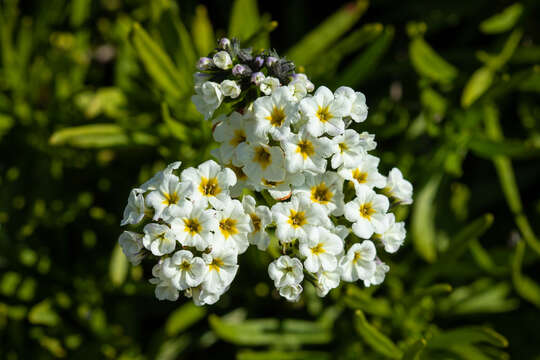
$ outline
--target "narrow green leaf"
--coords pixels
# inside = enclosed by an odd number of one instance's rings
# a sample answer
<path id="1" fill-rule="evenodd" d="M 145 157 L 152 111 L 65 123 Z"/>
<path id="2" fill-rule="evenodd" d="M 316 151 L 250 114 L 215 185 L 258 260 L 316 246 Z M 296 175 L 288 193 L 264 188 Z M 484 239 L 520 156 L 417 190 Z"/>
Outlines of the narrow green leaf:
<path id="1" fill-rule="evenodd" d="M 308 34 L 287 52 L 287 56 L 298 65 L 304 65 L 310 62 L 313 57 L 319 56 L 326 48 L 332 44 L 355 24 L 367 9 L 368 5 L 368 0 L 358 0 L 346 5 L 330 16 L 322 23 Z"/>
<path id="2" fill-rule="evenodd" d="M 437 259 L 436 246 L 436 236 L 434 220 L 435 214 L 434 200 L 441 180 L 441 175 L 434 175 L 420 191 L 416 197 L 413 209 L 411 231 L 413 244 L 418 254 L 425 260 L 429 262 L 433 262 Z"/>
<path id="3" fill-rule="evenodd" d="M 435 348 L 446 349 L 452 345 L 472 344 L 481 343 L 486 343 L 498 347 L 508 347 L 508 342 L 506 338 L 493 330 L 489 328 L 481 327 L 474 327 L 465 327 L 453 329 L 435 334 L 428 342 L 427 347 L 430 348 Z"/>
<path id="4" fill-rule="evenodd" d="M 471 105 L 481 96 L 487 91 L 493 82 L 494 74 L 493 70 L 487 67 L 482 67 L 474 72 L 471 76 L 464 89 L 462 95 L 461 100 L 461 104 L 465 109 Z"/>
<path id="5" fill-rule="evenodd" d="M 208 17 L 207 8 L 203 5 L 198 5 L 195 12 L 195 16 L 193 20 L 192 27 L 193 40 L 196 48 L 198 52 L 199 56 L 207 56 L 212 49 L 214 49 L 216 41 L 213 28 L 211 23 Z"/>
<path id="6" fill-rule="evenodd" d="M 383 298 L 373 298 L 365 291 L 356 286 L 351 284 L 347 286 L 346 294 L 344 299 L 346 305 L 353 309 L 358 309 L 370 314 L 379 316 L 384 317 L 392 317 L 392 309 L 390 304 L 387 299 Z"/>
<path id="7" fill-rule="evenodd" d="M 179 72 L 170 58 L 139 24 L 135 22 L 131 35 L 132 43 L 145 67 L 146 70 L 159 87 L 169 95 L 175 98 L 181 98 L 187 96 L 191 91 L 190 82 L 184 80 Z"/>
<path id="8" fill-rule="evenodd" d="M 28 314 L 28 319 L 30 323 L 37 325 L 42 325 L 49 326 L 53 327 L 59 324 L 61 320 L 60 316 L 56 313 L 52 307 L 50 300 L 47 299 L 33 306 L 30 310 Z"/>
<path id="9" fill-rule="evenodd" d="M 496 156 L 504 156 L 512 158 L 530 158 L 540 156 L 540 144 L 532 142 L 520 140 L 494 140 L 479 135 L 471 137 L 468 147 L 477 155 L 487 159 L 491 159 Z"/>
<path id="10" fill-rule="evenodd" d="M 117 243 L 114 248 L 110 258 L 109 267 L 109 277 L 113 285 L 117 287 L 123 284 L 126 278 L 128 269 L 128 262 L 127 258 L 124 254 L 119 244 Z"/>
<path id="11" fill-rule="evenodd" d="M 228 36 L 237 38 L 242 41 L 247 39 L 251 36 L 258 30 L 260 21 L 259 11 L 256 0 L 235 0 L 232 7 L 229 23 L 229 31 Z"/>
<path id="12" fill-rule="evenodd" d="M 162 115 L 164 120 L 172 135 L 178 139 L 182 141 L 188 141 L 190 134 L 189 136 L 190 131 L 186 126 L 179 122 L 173 119 L 170 114 L 167 104 L 164 101 L 162 104 Z"/>
<path id="13" fill-rule="evenodd" d="M 70 22 L 72 26 L 77 27 L 81 25 L 85 21 L 87 17 L 91 15 L 91 8 L 92 0 L 73 0 L 71 3 L 71 7 Z"/>
<path id="14" fill-rule="evenodd" d="M 132 133 L 128 133 L 118 125 L 112 124 L 93 124 L 67 128 L 56 131 L 49 139 L 49 143 L 54 146 L 60 146 L 65 145 L 82 148 L 99 148 L 121 146 L 136 144 L 141 145 L 155 145 L 158 141 L 155 137 L 145 133 L 136 132 Z"/>
<path id="15" fill-rule="evenodd" d="M 462 229 L 452 238 L 450 250 L 445 253 L 441 260 L 451 263 L 455 261 L 461 254 L 467 250 L 469 242 L 480 237 L 490 228 L 493 223 L 493 215 L 488 213 L 476 219 Z"/>
<path id="16" fill-rule="evenodd" d="M 509 30 L 516 24 L 520 17 L 523 11 L 523 7 L 520 3 L 516 3 L 504 9 L 501 13 L 496 14 L 480 23 L 480 30 L 487 34 L 495 34 L 505 32 Z"/>
<path id="17" fill-rule="evenodd" d="M 423 351 L 426 346 L 426 342 L 424 339 L 420 339 L 407 348 L 402 358 L 402 360 L 419 360 L 421 355 Z"/>
<path id="18" fill-rule="evenodd" d="M 189 347 L 193 340 L 187 335 L 183 335 L 176 338 L 165 340 L 160 346 L 154 358 L 156 360 L 177 360 L 184 350 L 185 351 Z"/>
<path id="19" fill-rule="evenodd" d="M 176 310 L 169 316 L 165 325 L 165 333 L 169 336 L 175 336 L 184 331 L 188 328 L 202 319 L 206 314 L 206 308 L 194 305 L 192 302 L 188 302 L 180 307 Z"/>
<path id="20" fill-rule="evenodd" d="M 422 37 L 418 36 L 411 41 L 409 49 L 409 53 L 412 64 L 418 73 L 428 78 L 441 83 L 449 83 L 453 81 L 457 75 L 458 71 L 453 65 L 449 63 L 438 54 L 435 51 Z"/>
<path id="21" fill-rule="evenodd" d="M 356 310 L 355 327 L 358 333 L 373 350 L 389 358 L 396 359 L 400 359 L 403 355 L 401 350 L 387 337 L 370 324 L 367 321 L 361 310 Z"/>
<path id="22" fill-rule="evenodd" d="M 418 289 L 413 293 L 411 297 L 412 301 L 417 301 L 424 297 L 429 296 L 434 296 L 445 295 L 451 292 L 453 287 L 449 284 L 436 284 L 426 288 Z"/>
<path id="23" fill-rule="evenodd" d="M 516 247 L 516 248 L 512 263 L 512 279 L 516 290 L 519 295 L 528 301 L 540 308 L 540 286 L 533 280 L 523 275 L 521 271 L 524 253 L 525 251 L 525 243 L 519 242 Z"/>
<path id="24" fill-rule="evenodd" d="M 328 360 L 332 359 L 331 354 L 323 352 L 313 351 L 272 351 L 256 352 L 248 350 L 238 352 L 236 359 L 239 360 L 303 360 L 307 359 L 314 360 Z"/>
<path id="25" fill-rule="evenodd" d="M 515 52 L 523 35 L 523 31 L 520 29 L 515 29 L 510 35 L 504 45 L 500 53 L 496 56 L 488 54 L 484 52 L 478 52 L 478 58 L 485 62 L 486 66 L 490 68 L 495 71 L 500 69 L 511 59 Z"/>
<path id="26" fill-rule="evenodd" d="M 391 26 L 387 26 L 379 37 L 363 52 L 351 61 L 351 64 L 341 72 L 337 81 L 341 85 L 347 85 L 352 87 L 356 87 L 360 84 L 373 73 L 379 61 L 389 47 L 394 37 L 394 28 Z"/>

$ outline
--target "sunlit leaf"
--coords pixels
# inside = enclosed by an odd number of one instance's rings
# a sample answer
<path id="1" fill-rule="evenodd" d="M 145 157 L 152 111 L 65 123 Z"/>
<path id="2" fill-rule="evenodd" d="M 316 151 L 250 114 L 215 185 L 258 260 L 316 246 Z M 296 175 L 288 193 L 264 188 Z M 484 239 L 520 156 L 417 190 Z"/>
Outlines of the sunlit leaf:
<path id="1" fill-rule="evenodd" d="M 206 7 L 202 5 L 197 5 L 195 13 L 195 17 L 193 18 L 192 29 L 192 34 L 194 34 L 193 40 L 196 48 L 198 52 L 199 56 L 205 56 L 215 47 L 216 41 L 213 28 L 211 23 L 208 17 L 208 13 Z"/>
<path id="2" fill-rule="evenodd" d="M 167 320 L 165 327 L 165 333 L 169 336 L 175 336 L 184 331 L 191 326 L 202 319 L 206 314 L 206 308 L 194 305 L 192 302 L 188 302 L 180 307 L 171 314 Z"/>
<path id="3" fill-rule="evenodd" d="M 109 277 L 113 285 L 118 287 L 123 284 L 126 278 L 128 269 L 128 262 L 127 258 L 124 254 L 119 244 L 117 243 L 114 248 L 110 258 L 109 267 Z"/>
<path id="4" fill-rule="evenodd" d="M 158 142 L 156 138 L 149 134 L 138 132 L 128 133 L 118 125 L 112 124 L 94 124 L 65 128 L 57 131 L 49 138 L 49 143 L 54 146 L 60 146 L 65 145 L 82 148 L 97 148 L 121 146 L 131 145 L 135 144 L 140 145 L 154 145 Z"/>
<path id="5" fill-rule="evenodd" d="M 486 92 L 492 84 L 494 76 L 493 70 L 487 67 L 482 67 L 474 72 L 467 83 L 464 89 L 462 94 L 461 101 L 462 106 L 466 108 L 473 104 L 476 100 Z"/>
<path id="6" fill-rule="evenodd" d="M 28 319 L 30 323 L 35 324 L 44 325 L 53 327 L 57 325 L 61 320 L 59 316 L 52 307 L 50 300 L 47 299 L 33 306 L 30 310 L 28 314 Z"/>
<path id="7" fill-rule="evenodd" d="M 239 360 L 302 360 L 306 359 L 315 360 L 328 360 L 332 359 L 331 354 L 323 352 L 311 351 L 270 351 L 258 352 L 247 350 L 238 353 L 236 359 Z"/>
<path id="8" fill-rule="evenodd" d="M 380 354 L 393 359 L 400 359 L 403 355 L 401 350 L 387 337 L 368 322 L 361 310 L 356 310 L 355 326 L 356 330 L 366 343 L 374 350 Z"/>
<path id="9" fill-rule="evenodd" d="M 438 333 L 428 340 L 427 347 L 430 348 L 439 348 L 444 349 L 457 344 L 469 344 L 484 343 L 499 347 L 504 347 L 508 346 L 508 342 L 506 338 L 493 330 L 489 328 L 481 327 L 462 327 Z"/>
<path id="10" fill-rule="evenodd" d="M 436 249 L 436 235 L 434 221 L 435 211 L 434 200 L 442 177 L 438 175 L 432 177 L 424 187 L 420 190 L 416 196 L 412 216 L 411 230 L 413 243 L 418 254 L 425 260 L 429 262 L 434 262 L 437 256 Z"/>
<path id="11" fill-rule="evenodd" d="M 458 73 L 457 69 L 438 54 L 435 51 L 422 37 L 418 36 L 412 39 L 409 49 L 409 53 L 412 64 L 417 71 L 422 75 L 428 78 L 441 83 L 449 83 L 454 80 Z"/>
<path id="12" fill-rule="evenodd" d="M 501 13 L 496 14 L 489 18 L 483 21 L 480 25 L 480 30 L 487 34 L 495 34 L 504 32 L 510 30 L 516 23 L 519 19 L 523 11 L 523 7 L 520 3 L 516 3 L 504 9 Z"/>
<path id="13" fill-rule="evenodd" d="M 523 258 L 526 246 L 523 242 L 517 244 L 512 264 L 512 277 L 515 288 L 519 295 L 528 301 L 540 308 L 540 286 L 533 280 L 522 274 L 521 270 L 522 266 Z"/>

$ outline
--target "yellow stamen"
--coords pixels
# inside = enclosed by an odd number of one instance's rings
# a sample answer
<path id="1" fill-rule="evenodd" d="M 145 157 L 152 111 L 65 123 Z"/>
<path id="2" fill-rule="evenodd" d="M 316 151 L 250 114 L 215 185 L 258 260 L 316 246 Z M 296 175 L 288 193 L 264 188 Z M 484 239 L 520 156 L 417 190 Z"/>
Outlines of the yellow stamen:
<path id="1" fill-rule="evenodd" d="M 361 204 L 359 210 L 361 216 L 369 220 L 370 220 L 372 214 L 376 213 L 375 209 L 373 209 L 371 202 L 367 202 L 369 203 Z"/>
<path id="2" fill-rule="evenodd" d="M 272 126 L 277 127 L 281 126 L 286 116 L 283 107 L 278 108 L 277 106 L 274 106 L 270 115 L 265 118 L 269 120 Z"/>
<path id="3" fill-rule="evenodd" d="M 295 228 L 301 227 L 302 226 L 306 224 L 307 222 L 304 211 L 299 211 L 297 212 L 291 208 L 288 223 Z"/>
<path id="4" fill-rule="evenodd" d="M 208 179 L 204 177 L 201 177 L 201 182 L 199 188 L 199 190 L 203 195 L 208 196 L 217 196 L 221 191 L 217 178 L 212 178 Z"/>
<path id="5" fill-rule="evenodd" d="M 296 152 L 301 154 L 303 157 L 305 159 L 312 156 L 315 152 L 315 150 L 313 144 L 308 140 L 301 140 L 297 145 L 297 147 Z"/>
<path id="6" fill-rule="evenodd" d="M 191 269 L 191 265 L 188 261 L 183 261 L 179 266 L 178 264 L 178 268 L 181 270 L 188 271 Z"/>
<path id="7" fill-rule="evenodd" d="M 332 199 L 333 195 L 333 194 L 323 181 L 322 183 L 319 184 L 311 188 L 311 200 L 318 203 L 322 204 L 326 204 Z"/>
<path id="8" fill-rule="evenodd" d="M 185 226 L 184 231 L 189 232 L 190 235 L 193 236 L 196 234 L 200 233 L 201 229 L 201 226 L 197 219 L 183 219 Z"/>
<path id="9" fill-rule="evenodd" d="M 360 251 L 359 252 L 355 252 L 354 255 L 353 262 L 355 265 L 358 261 L 362 260 L 362 255 Z"/>
<path id="10" fill-rule="evenodd" d="M 359 184 L 366 183 L 367 181 L 368 174 L 365 172 L 360 171 L 358 168 L 352 171 L 352 176 Z"/>
<path id="11" fill-rule="evenodd" d="M 259 164 L 264 171 L 271 163 L 272 162 L 271 155 L 268 149 L 263 146 L 259 146 L 255 148 L 255 152 L 253 160 Z"/>
<path id="12" fill-rule="evenodd" d="M 234 235 L 238 233 L 238 229 L 236 227 L 237 220 L 233 219 L 227 218 L 222 220 L 221 220 L 219 224 L 220 230 L 224 237 L 227 238 L 232 235 Z"/>
<path id="13" fill-rule="evenodd" d="M 219 258 L 213 258 L 212 263 L 211 262 L 208 266 L 210 271 L 214 270 L 218 272 L 220 271 L 220 266 L 221 268 L 224 264 L 223 260 L 222 260 Z"/>
<path id="14" fill-rule="evenodd" d="M 175 192 L 171 194 L 166 193 L 162 194 L 165 196 L 165 200 L 162 203 L 165 205 L 169 206 L 178 203 L 179 199 L 177 192 Z"/>
<path id="15" fill-rule="evenodd" d="M 342 153 L 347 150 L 348 150 L 348 145 L 347 147 L 346 143 L 342 142 L 344 143 L 340 143 L 338 144 L 339 146 L 340 152 Z"/>
<path id="16" fill-rule="evenodd" d="M 318 243 L 315 247 L 311 248 L 311 252 L 315 255 L 319 255 L 320 254 L 325 253 L 325 248 L 324 250 L 323 245 L 322 243 Z"/>
<path id="17" fill-rule="evenodd" d="M 320 106 L 319 105 L 316 115 L 319 119 L 322 122 L 326 122 L 330 120 L 334 116 L 330 113 L 329 108 L 329 106 L 322 107 Z"/>
<path id="18" fill-rule="evenodd" d="M 254 229 L 253 233 L 260 231 L 261 229 L 262 224 L 262 220 L 254 213 L 252 213 L 248 215 L 250 215 L 253 225 Z"/>
<path id="19" fill-rule="evenodd" d="M 242 129 L 238 129 L 234 131 L 234 135 L 232 139 L 231 139 L 229 143 L 233 146 L 235 147 L 242 143 L 246 141 L 246 135 L 244 130 Z"/>

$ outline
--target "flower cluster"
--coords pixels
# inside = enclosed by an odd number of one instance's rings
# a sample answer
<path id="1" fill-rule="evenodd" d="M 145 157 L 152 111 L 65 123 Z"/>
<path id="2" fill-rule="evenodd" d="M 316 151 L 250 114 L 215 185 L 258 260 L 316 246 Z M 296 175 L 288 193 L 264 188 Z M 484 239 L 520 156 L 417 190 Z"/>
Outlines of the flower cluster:
<path id="1" fill-rule="evenodd" d="M 403 243 L 406 235 L 404 222 L 397 222 L 392 211 L 396 204 L 412 204 L 412 186 L 395 167 L 385 176 L 379 172 L 379 158 L 368 153 L 376 148 L 374 135 L 348 128 L 352 124 L 365 122 L 368 114 L 365 96 L 348 87 L 340 87 L 334 92 L 323 86 L 316 89 L 304 74 L 295 74 L 293 64 L 273 53 L 265 52 L 255 55 L 248 49 L 240 49 L 237 42 L 222 39 L 212 57 L 199 60 L 193 101 L 206 118 L 213 118 L 213 138 L 220 144 L 212 153 L 223 167 L 212 161 L 204 163 L 197 169 L 185 169 L 180 179 L 171 173 L 179 164 L 175 163 L 131 194 L 123 222 L 133 224 L 150 215 L 155 222 L 144 225 L 144 234 L 125 232 L 120 238 L 121 247 L 132 262 L 138 263 L 145 252 L 161 257 L 153 272 L 157 298 L 175 300 L 180 289 L 193 297 L 196 304 L 214 303 L 227 288 L 238 270 L 237 257 L 251 244 L 264 251 L 268 249 L 272 239 L 282 255 L 269 264 L 268 273 L 280 295 L 295 302 L 303 290 L 302 283 L 305 279 L 315 285 L 319 296 L 324 296 L 343 281 L 350 282 L 362 281 L 367 286 L 381 284 L 390 268 L 377 257 L 377 247 L 389 253 L 395 253 Z M 173 254 L 177 242 L 182 249 Z M 230 102 L 225 107 L 222 100 L 228 97 Z"/>

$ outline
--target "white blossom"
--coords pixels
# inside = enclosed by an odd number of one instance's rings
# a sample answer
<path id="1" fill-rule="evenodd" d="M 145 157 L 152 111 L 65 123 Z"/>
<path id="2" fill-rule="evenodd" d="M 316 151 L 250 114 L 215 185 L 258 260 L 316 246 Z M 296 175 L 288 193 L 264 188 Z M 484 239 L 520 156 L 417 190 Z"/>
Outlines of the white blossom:
<path id="1" fill-rule="evenodd" d="M 242 204 L 237 200 L 228 199 L 223 203 L 223 207 L 220 211 L 216 212 L 218 227 L 213 238 L 211 245 L 225 246 L 234 250 L 241 254 L 245 252 L 249 246 L 248 235 L 253 229 L 250 216 L 245 213 Z"/>
<path id="2" fill-rule="evenodd" d="M 340 259 L 339 264 L 342 279 L 349 282 L 353 282 L 359 279 L 363 280 L 370 279 L 374 274 L 376 265 L 375 262 L 376 251 L 375 246 L 370 240 L 366 240 L 361 243 L 357 243 L 353 244 L 346 254 Z"/>
<path id="3" fill-rule="evenodd" d="M 343 164 L 345 168 L 351 168 L 358 163 L 358 159 L 365 157 L 367 155 L 367 151 L 364 146 L 364 142 L 360 135 L 355 130 L 347 129 L 343 134 L 335 137 L 331 140 L 338 146 L 335 148 L 336 152 L 332 156 L 331 162 L 332 168 L 336 169 Z"/>
<path id="4" fill-rule="evenodd" d="M 332 271 L 336 269 L 337 265 L 337 260 L 336 256 L 343 251 L 343 243 L 340 237 L 337 235 L 324 228 L 318 228 L 310 229 L 308 238 L 300 242 L 299 250 L 301 255 L 305 257 L 304 266 L 306 270 L 312 273 L 316 273 L 321 269 L 325 271 Z"/>
<path id="5" fill-rule="evenodd" d="M 167 277 L 178 290 L 184 290 L 188 288 L 198 286 L 202 281 L 205 275 L 206 275 L 207 267 L 202 258 L 193 256 L 192 252 L 185 250 L 179 250 L 171 257 L 167 258 L 163 261 L 162 270 L 161 269 L 163 276 Z"/>
<path id="6" fill-rule="evenodd" d="M 304 277 L 302 264 L 299 259 L 290 257 L 286 255 L 282 255 L 271 263 L 268 268 L 268 273 L 270 277 L 274 282 L 275 287 L 278 288 L 299 284 L 303 279 Z"/>
<path id="7" fill-rule="evenodd" d="M 176 237 L 173 231 L 168 227 L 170 226 L 154 223 L 148 223 L 143 229 L 144 235 L 142 240 L 144 247 L 151 251 L 153 255 L 160 256 L 171 253 L 174 251 L 176 244 Z"/>
<path id="8" fill-rule="evenodd" d="M 222 293 L 228 285 L 229 286 L 235 277 L 238 270 L 237 257 L 237 253 L 234 249 L 221 245 L 217 244 L 212 247 L 212 251 L 208 254 L 203 254 L 203 258 L 205 262 L 207 269 L 202 285 L 205 290 L 211 293 Z"/>
<path id="9" fill-rule="evenodd" d="M 280 83 L 279 79 L 275 78 L 276 77 L 267 76 L 259 82 L 259 88 L 264 95 L 269 95 L 273 93 L 274 91 L 280 87 Z"/>
<path id="10" fill-rule="evenodd" d="M 368 287 L 372 285 L 378 285 L 382 283 L 384 281 L 386 274 L 390 269 L 390 267 L 386 264 L 377 259 L 375 261 L 375 270 L 373 274 L 370 278 L 366 279 L 363 280 L 365 286 Z"/>
<path id="11" fill-rule="evenodd" d="M 143 250 L 144 246 L 142 241 L 143 235 L 141 234 L 129 231 L 124 231 L 119 237 L 118 241 L 121 248 L 123 252 L 133 266 L 139 265 L 145 254 Z"/>
<path id="12" fill-rule="evenodd" d="M 343 179 L 334 172 L 328 171 L 326 173 L 314 175 L 308 174 L 305 177 L 305 181 L 302 185 L 295 187 L 294 194 L 308 198 L 311 202 L 320 204 L 325 208 L 327 212 L 337 216 L 343 215 L 344 200 L 343 189 Z"/>
<path id="13" fill-rule="evenodd" d="M 326 169 L 327 163 L 326 159 L 336 152 L 337 144 L 333 143 L 330 139 L 323 137 L 318 138 L 311 135 L 303 128 L 298 134 L 293 134 L 286 139 L 282 141 L 282 147 L 285 152 L 285 165 L 288 172 L 293 173 L 304 171 L 311 173 L 324 173 Z"/>
<path id="14" fill-rule="evenodd" d="M 207 210 L 207 205 L 204 201 L 194 202 L 184 200 L 176 206 L 171 208 L 167 213 L 171 228 L 175 235 L 177 240 L 181 245 L 193 247 L 200 251 L 205 250 L 208 245 L 212 240 L 215 232 L 218 228 L 218 222 L 215 215 L 215 211 Z"/>
<path id="15" fill-rule="evenodd" d="M 153 220 L 157 220 L 163 217 L 163 212 L 172 206 L 177 205 L 180 201 L 193 192 L 193 185 L 189 182 L 179 181 L 178 176 L 171 174 L 167 174 L 162 177 L 162 181 L 157 186 L 156 190 L 151 191 L 146 197 L 146 203 L 154 209 L 154 213 Z"/>
<path id="16" fill-rule="evenodd" d="M 196 88 L 196 94 L 191 97 L 191 99 L 194 104 L 199 112 L 203 115 L 205 119 L 211 118 L 214 112 L 221 104 L 223 100 L 223 95 L 220 84 L 209 81 L 205 81 L 200 87 Z"/>
<path id="17" fill-rule="evenodd" d="M 238 97 L 241 93 L 241 89 L 237 82 L 233 80 L 231 80 L 225 79 L 227 80 L 223 80 L 220 84 L 220 87 L 223 95 L 234 99 Z"/>
<path id="18" fill-rule="evenodd" d="M 395 253 L 401 246 L 405 240 L 406 234 L 405 226 L 404 222 L 396 222 L 394 214 L 388 213 L 384 218 L 381 225 L 381 230 L 375 234 L 375 237 L 380 240 L 383 244 L 386 252 L 391 253 Z"/>
<path id="19" fill-rule="evenodd" d="M 368 113 L 368 108 L 366 104 L 366 99 L 364 94 L 360 92 L 356 92 L 349 87 L 343 86 L 336 90 L 335 95 L 337 97 L 343 96 L 348 100 L 347 103 L 351 105 L 347 112 L 347 115 L 352 118 L 353 121 L 358 122 L 362 122 L 366 120 Z"/>
<path id="20" fill-rule="evenodd" d="M 334 95 L 328 88 L 321 86 L 316 91 L 312 97 L 307 97 L 301 100 L 300 105 L 300 110 L 304 116 L 308 119 L 306 126 L 308 132 L 312 135 L 316 137 L 326 133 L 332 136 L 338 135 L 344 133 L 345 127 L 342 117 L 346 115 L 350 106 L 347 99 L 342 96 L 334 97 Z"/>
<path id="21" fill-rule="evenodd" d="M 146 209 L 144 198 L 142 194 L 141 195 L 142 190 L 136 188 L 131 191 L 128 199 L 128 203 L 124 210 L 123 219 L 120 225 L 123 226 L 129 224 L 137 224 L 143 219 L 145 215 Z"/>
<path id="22" fill-rule="evenodd" d="M 299 284 L 292 284 L 294 285 L 289 285 L 279 288 L 279 295 L 283 297 L 289 301 L 293 302 L 297 302 L 301 293 L 302 293 L 303 289 L 301 285 Z"/>
<path id="23" fill-rule="evenodd" d="M 321 270 L 316 274 L 316 289 L 317 295 L 321 297 L 325 297 L 331 289 L 337 288 L 339 285 L 341 276 L 339 271 L 340 271 L 339 267 L 333 271 L 329 271 Z"/>
<path id="24" fill-rule="evenodd" d="M 367 155 L 357 158 L 356 164 L 349 168 L 342 166 L 337 173 L 345 179 L 353 182 L 356 189 L 359 185 L 371 188 L 375 187 L 379 188 L 383 188 L 385 184 L 385 177 L 378 172 L 379 158 L 371 155 Z"/>
<path id="25" fill-rule="evenodd" d="M 236 159 L 236 153 L 238 146 L 246 142 L 247 138 L 246 127 L 246 116 L 243 115 L 237 112 L 233 112 L 229 117 L 223 115 L 217 118 L 218 122 L 214 129 L 213 134 L 214 139 L 222 145 L 218 148 L 213 150 L 212 154 L 218 158 L 222 164 L 231 162 L 233 158 Z"/>
<path id="26" fill-rule="evenodd" d="M 386 212 L 389 207 L 389 199 L 382 195 L 376 194 L 373 190 L 366 186 L 362 185 L 357 187 L 356 193 L 357 197 L 353 200 L 344 205 L 344 214 L 347 220 L 353 222 L 352 229 L 355 234 L 361 238 L 368 239 L 376 232 L 382 231 Z"/>
<path id="27" fill-rule="evenodd" d="M 152 272 L 153 278 L 149 280 L 150 283 L 156 285 L 155 290 L 155 295 L 158 300 L 163 300 L 176 301 L 179 296 L 179 292 L 170 279 L 169 279 L 162 274 L 162 264 L 158 263 L 153 267 Z"/>
<path id="28" fill-rule="evenodd" d="M 243 143 L 238 147 L 237 154 L 237 161 L 236 165 L 241 166 L 244 172 L 252 182 L 260 182 L 263 178 L 272 181 L 282 181 L 285 177 L 285 158 L 282 149 L 278 146 L 270 146 L 263 143 Z"/>
<path id="29" fill-rule="evenodd" d="M 386 180 L 386 184 L 383 191 L 399 201 L 401 204 L 406 205 L 413 204 L 412 196 L 413 188 L 411 183 L 403 178 L 403 176 L 400 170 L 394 167 L 390 172 Z"/>
<path id="30" fill-rule="evenodd" d="M 257 206 L 254 197 L 247 195 L 242 198 L 242 205 L 246 214 L 250 216 L 253 231 L 248 234 L 248 241 L 252 244 L 256 245 L 258 249 L 263 251 L 266 250 L 269 244 L 270 240 L 269 234 L 265 230 L 268 225 L 272 222 L 272 214 L 270 209 L 266 206 L 261 205 Z"/>
<path id="31" fill-rule="evenodd" d="M 219 51 L 214 55 L 212 59 L 214 64 L 219 68 L 225 70 L 232 68 L 233 63 L 231 58 L 228 52 L 226 51 Z"/>
<path id="32" fill-rule="evenodd" d="M 294 102 L 290 91 L 285 87 L 280 87 L 273 92 L 271 96 L 263 96 L 254 101 L 253 107 L 255 124 L 254 129 L 255 135 L 259 138 L 265 139 L 269 135 L 275 140 L 279 141 L 285 139 L 290 133 L 290 125 L 296 123 L 299 119 L 299 115 L 297 106 Z"/>

